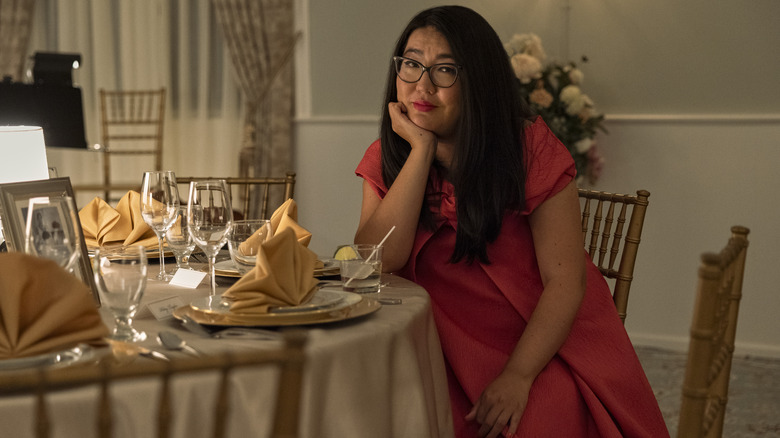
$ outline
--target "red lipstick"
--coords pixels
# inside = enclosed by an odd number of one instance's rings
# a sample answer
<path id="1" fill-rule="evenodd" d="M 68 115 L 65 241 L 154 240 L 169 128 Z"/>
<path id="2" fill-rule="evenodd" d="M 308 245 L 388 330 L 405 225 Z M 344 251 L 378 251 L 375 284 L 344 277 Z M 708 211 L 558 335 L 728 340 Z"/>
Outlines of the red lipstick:
<path id="1" fill-rule="evenodd" d="M 413 105 L 416 110 L 422 112 L 427 112 L 431 111 L 437 107 L 428 101 L 420 100 L 421 101 L 417 101 L 413 102 Z"/>

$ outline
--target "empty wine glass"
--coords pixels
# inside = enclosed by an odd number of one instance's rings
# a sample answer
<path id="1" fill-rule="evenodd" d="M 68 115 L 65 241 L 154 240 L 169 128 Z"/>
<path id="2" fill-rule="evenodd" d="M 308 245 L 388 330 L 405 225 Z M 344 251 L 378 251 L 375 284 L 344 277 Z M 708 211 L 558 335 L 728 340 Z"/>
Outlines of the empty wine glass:
<path id="1" fill-rule="evenodd" d="M 81 233 L 76 216 L 77 212 L 74 201 L 71 197 L 66 196 L 62 197 L 36 197 L 29 200 L 26 215 L 25 244 L 25 252 L 39 257 L 51 259 L 70 272 L 74 272 L 80 252 L 79 247 L 81 239 Z"/>
<path id="2" fill-rule="evenodd" d="M 204 251 L 209 261 L 209 271 L 211 279 L 211 296 L 216 294 L 215 268 L 216 256 L 220 249 L 226 242 L 228 232 L 232 224 L 232 211 L 229 194 L 225 180 L 204 180 L 191 182 L 189 188 L 187 218 L 190 232 L 196 244 Z"/>
<path id="3" fill-rule="evenodd" d="M 178 269 L 190 269 L 189 262 L 189 258 L 196 245 L 189 231 L 187 220 L 186 207 L 180 207 L 176 215 L 177 217 L 174 224 L 166 232 L 165 237 L 169 247 L 176 258 L 177 266 Z"/>
<path id="4" fill-rule="evenodd" d="M 144 221 L 149 225 L 158 237 L 160 272 L 154 279 L 165 281 L 170 280 L 172 276 L 165 273 L 163 241 L 165 233 L 173 224 L 176 218 L 176 213 L 180 206 L 180 204 L 174 171 L 149 171 L 144 173 L 141 193 L 140 208 Z"/>
<path id="5" fill-rule="evenodd" d="M 143 341 L 147 334 L 132 327 L 132 320 L 140 305 L 146 285 L 148 264 L 145 249 L 141 246 L 128 246 L 126 247 L 102 247 L 96 250 L 93 260 L 94 279 L 100 293 L 102 306 L 109 308 L 114 317 L 115 327 L 110 337 L 115 340 L 128 342 Z"/>

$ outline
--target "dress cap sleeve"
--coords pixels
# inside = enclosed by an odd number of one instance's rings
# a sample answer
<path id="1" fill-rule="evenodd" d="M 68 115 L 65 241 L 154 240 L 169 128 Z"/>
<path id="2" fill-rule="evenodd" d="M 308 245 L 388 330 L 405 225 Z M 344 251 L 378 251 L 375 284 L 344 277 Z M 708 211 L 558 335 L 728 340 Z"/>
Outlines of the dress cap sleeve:
<path id="1" fill-rule="evenodd" d="M 387 192 L 387 188 L 382 177 L 381 154 L 381 147 L 380 140 L 377 140 L 369 146 L 365 153 L 363 158 L 358 165 L 356 169 L 355 174 L 368 182 L 380 198 L 384 198 Z"/>
<path id="2" fill-rule="evenodd" d="M 535 122 L 525 129 L 525 156 L 527 169 L 526 182 L 526 204 L 522 214 L 529 214 L 544 201 L 561 191 L 576 176 L 576 169 L 574 161 L 568 150 L 552 132 L 540 116 Z"/>

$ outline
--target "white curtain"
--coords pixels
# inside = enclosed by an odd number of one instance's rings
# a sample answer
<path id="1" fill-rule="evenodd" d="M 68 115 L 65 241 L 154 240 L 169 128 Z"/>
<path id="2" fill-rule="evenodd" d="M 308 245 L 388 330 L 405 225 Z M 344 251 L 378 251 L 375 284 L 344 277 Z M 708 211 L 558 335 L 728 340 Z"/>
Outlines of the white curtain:
<path id="1" fill-rule="evenodd" d="M 74 72 L 74 83 L 82 88 L 87 139 L 91 143 L 100 142 L 98 89 L 149 89 L 167 87 L 163 166 L 181 176 L 237 176 L 241 138 L 242 112 L 239 91 L 231 69 L 231 64 L 208 0 L 37 0 L 33 35 L 30 46 L 30 53 L 41 50 L 82 54 L 82 67 Z M 59 176 L 69 176 L 74 183 L 97 183 L 100 179 L 100 154 L 95 152 L 48 148 L 49 165 L 57 167 Z M 141 173 L 125 176 L 141 178 Z M 83 205 L 86 200 L 79 198 L 79 204 Z"/>

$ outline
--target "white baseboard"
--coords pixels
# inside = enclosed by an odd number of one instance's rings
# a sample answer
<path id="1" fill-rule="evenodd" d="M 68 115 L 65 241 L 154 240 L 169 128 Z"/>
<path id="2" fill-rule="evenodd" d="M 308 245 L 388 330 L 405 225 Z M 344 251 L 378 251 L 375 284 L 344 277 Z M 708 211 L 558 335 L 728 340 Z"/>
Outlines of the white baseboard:
<path id="1" fill-rule="evenodd" d="M 656 335 L 644 333 L 629 333 L 632 343 L 637 346 L 660 348 L 680 352 L 688 352 L 689 338 L 685 337 Z M 776 359 L 780 359 L 780 347 L 773 345 L 738 342 L 735 345 L 734 355 L 743 357 L 748 356 L 762 357 Z"/>

